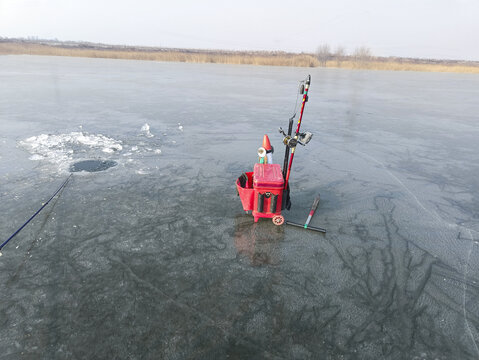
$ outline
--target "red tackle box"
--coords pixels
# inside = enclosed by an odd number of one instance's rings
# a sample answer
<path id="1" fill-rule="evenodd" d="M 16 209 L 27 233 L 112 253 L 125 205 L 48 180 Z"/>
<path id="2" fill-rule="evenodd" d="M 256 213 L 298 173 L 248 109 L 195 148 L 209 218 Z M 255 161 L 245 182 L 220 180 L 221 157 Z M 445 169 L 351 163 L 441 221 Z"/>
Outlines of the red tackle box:
<path id="1" fill-rule="evenodd" d="M 280 165 L 278 164 L 261 164 L 257 163 L 254 167 L 254 171 L 243 174 L 236 182 L 238 193 L 241 199 L 244 211 L 251 211 L 256 223 L 260 217 L 269 218 L 273 218 L 273 222 L 278 225 L 282 224 L 285 219 L 281 216 L 282 198 L 284 185 L 284 181 Z"/>

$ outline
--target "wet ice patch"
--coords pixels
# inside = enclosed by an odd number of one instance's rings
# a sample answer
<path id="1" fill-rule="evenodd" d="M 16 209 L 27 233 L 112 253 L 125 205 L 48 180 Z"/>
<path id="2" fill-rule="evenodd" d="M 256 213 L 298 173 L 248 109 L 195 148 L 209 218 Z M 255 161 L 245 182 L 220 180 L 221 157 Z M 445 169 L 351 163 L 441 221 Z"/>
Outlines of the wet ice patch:
<path id="1" fill-rule="evenodd" d="M 85 161 L 81 161 L 73 163 L 70 167 L 70 172 L 81 172 L 79 171 L 94 172 L 103 171 L 118 164 L 114 161 L 110 160 L 83 160 Z"/>
<path id="2" fill-rule="evenodd" d="M 72 132 L 68 134 L 43 134 L 31 137 L 19 142 L 19 145 L 25 149 L 31 154 L 30 160 L 39 161 L 43 160 L 60 166 L 60 168 L 67 168 L 71 161 L 78 158 L 99 157 L 103 154 L 112 154 L 121 151 L 123 147 L 120 141 L 108 137 L 101 134 L 91 134 L 84 132 Z"/>

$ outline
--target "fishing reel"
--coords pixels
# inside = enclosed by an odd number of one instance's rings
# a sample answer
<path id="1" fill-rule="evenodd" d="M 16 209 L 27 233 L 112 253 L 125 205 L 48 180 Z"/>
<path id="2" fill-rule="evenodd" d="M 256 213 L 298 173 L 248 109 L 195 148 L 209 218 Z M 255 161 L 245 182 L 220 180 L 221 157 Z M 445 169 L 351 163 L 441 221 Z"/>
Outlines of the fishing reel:
<path id="1" fill-rule="evenodd" d="M 299 133 L 297 136 L 291 137 L 291 135 L 287 135 L 281 127 L 280 126 L 279 131 L 284 137 L 283 140 L 284 145 L 285 145 L 290 148 L 294 148 L 296 147 L 298 143 L 303 146 L 305 146 L 311 139 L 313 135 L 311 132 L 309 132 Z"/>
<path id="2" fill-rule="evenodd" d="M 300 133 L 299 136 L 298 142 L 299 144 L 304 146 L 309 143 L 312 138 L 313 134 L 310 132 L 303 132 L 305 133 Z"/>

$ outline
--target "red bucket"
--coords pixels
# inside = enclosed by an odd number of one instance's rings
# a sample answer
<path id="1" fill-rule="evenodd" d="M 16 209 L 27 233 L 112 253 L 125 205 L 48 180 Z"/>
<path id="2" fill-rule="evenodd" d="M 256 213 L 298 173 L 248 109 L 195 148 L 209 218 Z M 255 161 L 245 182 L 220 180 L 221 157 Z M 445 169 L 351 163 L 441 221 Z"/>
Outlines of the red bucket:
<path id="1" fill-rule="evenodd" d="M 253 176 L 253 172 L 246 172 L 239 177 L 236 182 L 236 187 L 242 203 L 243 208 L 245 211 L 249 211 L 253 210 L 254 200 Z"/>

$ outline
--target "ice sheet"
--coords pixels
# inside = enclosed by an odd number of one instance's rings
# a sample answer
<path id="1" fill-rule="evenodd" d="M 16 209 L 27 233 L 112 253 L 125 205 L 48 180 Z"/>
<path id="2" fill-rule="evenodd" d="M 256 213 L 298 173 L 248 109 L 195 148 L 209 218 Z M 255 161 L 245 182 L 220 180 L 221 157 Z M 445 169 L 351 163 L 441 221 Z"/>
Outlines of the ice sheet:
<path id="1" fill-rule="evenodd" d="M 119 165 L 97 173 L 75 173 L 65 190 L 3 250 L 0 265 L 0 347 L 4 358 L 123 358 L 372 359 L 478 359 L 479 233 L 478 95 L 479 79 L 473 75 L 387 72 L 147 62 L 111 60 L 13 56 L 0 58 L 0 101 L 0 197 L 3 209 L 0 230 L 5 238 L 18 228 L 65 179 L 71 162 L 92 159 L 115 160 Z M 251 171 L 265 132 L 275 148 L 274 160 L 282 164 L 283 152 L 278 127 L 286 128 L 296 98 L 298 82 L 310 72 L 313 79 L 301 129 L 315 134 L 308 146 L 297 148 L 290 180 L 293 206 L 286 219 L 303 223 L 318 192 L 322 199 L 310 225 L 327 228 L 326 236 L 293 227 L 275 227 L 269 219 L 254 223 L 251 216 L 244 214 L 233 184 L 243 171 Z"/>

